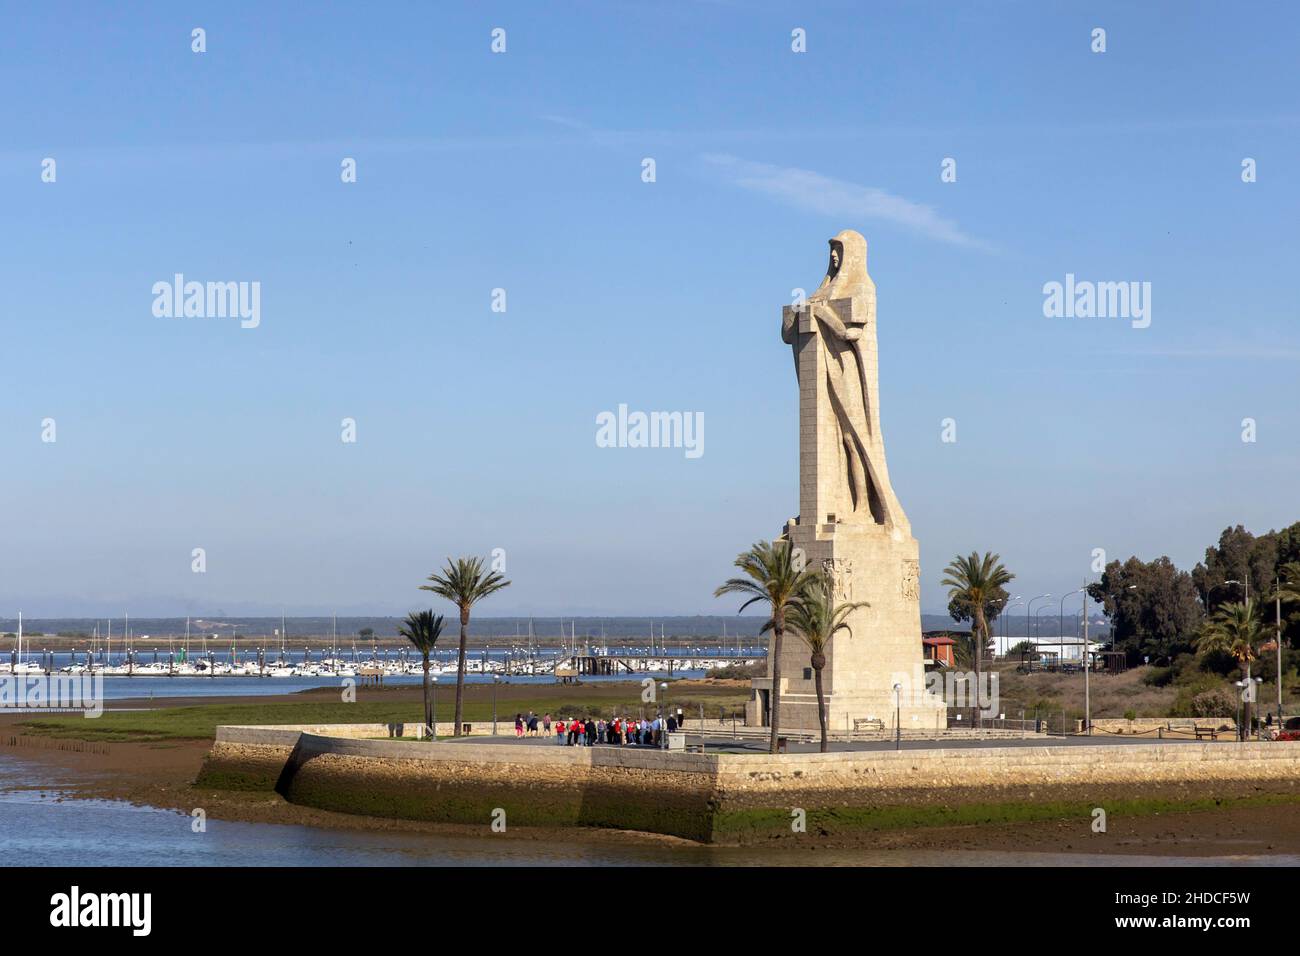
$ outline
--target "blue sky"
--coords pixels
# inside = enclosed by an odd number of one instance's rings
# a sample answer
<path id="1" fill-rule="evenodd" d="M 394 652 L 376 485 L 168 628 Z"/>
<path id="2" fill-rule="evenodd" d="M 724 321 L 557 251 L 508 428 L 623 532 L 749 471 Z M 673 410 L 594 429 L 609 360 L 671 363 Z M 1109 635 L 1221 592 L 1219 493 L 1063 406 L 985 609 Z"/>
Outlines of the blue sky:
<path id="1" fill-rule="evenodd" d="M 347 4 L 327 13 L 267 4 L 38 5 L 9 10 L 0 44 L 5 136 L 0 151 L 3 400 L 0 404 L 0 603 L 13 613 L 402 612 L 421 601 L 415 588 L 445 555 L 505 549 L 512 585 L 484 613 L 712 614 L 735 606 L 710 597 L 737 552 L 797 512 L 797 404 L 789 351 L 779 339 L 780 307 L 823 275 L 827 238 L 846 227 L 865 234 L 878 293 L 882 415 L 891 476 L 921 545 L 923 610 L 942 610 L 941 567 L 957 552 L 997 550 L 1018 577 L 1015 594 L 1061 593 L 1089 576 L 1093 548 L 1192 565 L 1228 523 L 1261 531 L 1300 520 L 1296 241 L 1300 14 L 1289 4 L 823 3 Z M 151 285 L 178 272 L 196 280 L 261 282 L 261 325 L 153 316 Z M 618 407 L 703 412 L 706 453 L 596 447 L 595 415 Z M 1152 320 L 1044 318 L 1042 285 L 1065 278 L 1152 283 Z M 358 182 L 340 182 L 342 158 L 357 159 Z M 357 443 L 340 441 L 342 418 L 357 420 Z M 1106 53 L 1090 52 L 1092 28 L 1106 29 Z M 191 52 L 192 28 L 206 29 L 207 53 Z M 807 30 L 807 53 L 791 52 L 793 28 Z M 1244 157 L 1257 160 L 1258 182 L 1241 182 Z M 507 312 L 490 310 L 492 288 L 507 290 Z M 494 27 L 506 29 L 506 53 L 489 51 Z M 957 160 L 957 182 L 939 181 L 945 157 Z M 206 549 L 207 573 L 191 573 L 194 547 Z M 57 182 L 41 182 L 43 158 L 57 160 Z M 1258 441 L 1240 440 L 1244 417 L 1257 420 Z M 655 158 L 657 181 L 641 182 L 643 158 Z M 56 420 L 57 442 L 41 441 L 44 418 Z M 939 440 L 950 416 L 959 440 Z"/>

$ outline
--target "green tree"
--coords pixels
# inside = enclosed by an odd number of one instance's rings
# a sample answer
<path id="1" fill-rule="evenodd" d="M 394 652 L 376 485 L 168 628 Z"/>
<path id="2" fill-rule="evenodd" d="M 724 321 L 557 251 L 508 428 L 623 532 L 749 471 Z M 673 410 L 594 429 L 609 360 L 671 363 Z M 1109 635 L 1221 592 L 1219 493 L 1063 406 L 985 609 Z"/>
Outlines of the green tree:
<path id="1" fill-rule="evenodd" d="M 1088 595 L 1102 605 L 1112 624 L 1113 650 L 1125 651 L 1131 664 L 1148 657 L 1154 660 L 1173 657 L 1191 649 L 1203 615 L 1193 576 L 1177 568 L 1167 556 L 1148 562 L 1132 557 L 1124 562 L 1112 561 L 1106 567 L 1100 581 L 1088 586 Z"/>
<path id="2" fill-rule="evenodd" d="M 788 613 L 787 626 L 799 636 L 809 648 L 811 665 L 814 672 L 820 730 L 820 753 L 828 752 L 828 736 L 823 687 L 823 670 L 826 664 L 826 653 L 835 635 L 841 631 L 852 633 L 847 618 L 854 610 L 870 606 L 867 602 L 850 602 L 835 604 L 833 580 L 824 571 L 808 584 Z M 773 623 L 769 621 L 765 629 Z"/>
<path id="3" fill-rule="evenodd" d="M 944 569 L 945 576 L 941 583 L 949 588 L 950 601 L 963 600 L 973 612 L 972 639 L 974 646 L 974 661 L 976 708 L 980 710 L 980 667 L 983 648 L 987 647 L 991 639 L 985 609 L 1000 591 L 1005 596 L 1005 586 L 1016 577 L 1001 564 L 999 555 L 987 551 L 982 559 L 976 551 L 966 557 L 958 556 Z"/>
<path id="4" fill-rule="evenodd" d="M 444 617 L 440 615 L 434 615 L 432 610 L 411 612 L 398 628 L 399 634 L 407 639 L 422 654 L 423 678 L 423 698 L 426 733 L 436 741 L 436 718 L 431 707 L 430 656 L 443 629 Z"/>
<path id="5" fill-rule="evenodd" d="M 1267 634 L 1258 618 L 1255 600 L 1224 605 L 1207 621 L 1196 641 L 1197 653 L 1223 652 L 1232 656 L 1242 668 L 1243 676 L 1248 682 L 1251 678 L 1250 663 L 1258 658 L 1258 649 Z M 1250 725 L 1250 703 L 1246 702 L 1243 711 L 1243 726 L 1238 732 L 1246 734 Z"/>
<path id="6" fill-rule="evenodd" d="M 429 576 L 430 585 L 422 585 L 420 589 L 433 592 L 455 604 L 459 611 L 460 629 L 454 720 L 454 735 L 461 736 L 463 717 L 463 695 L 466 666 L 468 627 L 472 608 L 479 601 L 511 584 L 498 572 L 485 570 L 482 559 L 475 557 L 461 557 L 453 561 L 449 558 L 444 569 Z"/>
<path id="7" fill-rule="evenodd" d="M 771 661 L 772 685 L 770 703 L 771 714 L 769 752 L 776 753 L 779 733 L 779 716 L 782 646 L 788 612 L 797 603 L 799 596 L 817 576 L 816 572 L 805 568 L 802 555 L 784 539 L 774 543 L 758 542 L 737 557 L 733 564 L 747 576 L 729 579 L 715 590 L 715 598 L 734 592 L 748 598 L 740 607 L 740 613 L 754 603 L 765 603 L 771 615 L 764 629 L 772 631 Z"/>
<path id="8" fill-rule="evenodd" d="M 1280 600 L 1284 616 L 1282 620 L 1282 633 L 1284 645 L 1288 643 L 1295 644 L 1300 636 L 1300 609 L 1288 611 L 1288 607 L 1300 604 L 1300 559 L 1280 563 L 1275 573 L 1274 581 L 1267 599 L 1269 603 Z M 1279 554 L 1283 553 L 1280 547 Z"/>
<path id="9" fill-rule="evenodd" d="M 1279 557 L 1279 534 L 1271 531 L 1257 537 L 1240 525 L 1226 529 L 1221 533 L 1218 545 L 1207 548 L 1204 562 L 1198 563 L 1191 573 L 1207 616 L 1212 614 L 1222 603 L 1240 603 L 1248 597 L 1246 589 L 1249 580 L 1251 593 L 1263 593 L 1274 579 Z"/>

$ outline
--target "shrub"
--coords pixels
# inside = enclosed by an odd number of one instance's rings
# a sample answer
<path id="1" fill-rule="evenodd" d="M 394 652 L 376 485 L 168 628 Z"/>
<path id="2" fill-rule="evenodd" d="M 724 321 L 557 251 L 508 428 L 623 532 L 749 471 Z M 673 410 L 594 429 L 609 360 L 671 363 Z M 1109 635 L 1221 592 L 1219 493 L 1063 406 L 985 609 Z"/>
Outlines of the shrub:
<path id="1" fill-rule="evenodd" d="M 1225 689 L 1220 679 L 1208 674 L 1202 674 L 1196 679 L 1182 686 L 1170 710 L 1170 716 L 1188 718 L 1215 716 L 1231 716 L 1235 714 L 1235 698 Z M 1221 713 L 1209 712 L 1222 709 L 1226 700 L 1226 709 Z"/>
<path id="2" fill-rule="evenodd" d="M 1173 680 L 1175 672 L 1173 667 L 1150 667 L 1142 677 L 1142 681 L 1145 685 L 1153 687 L 1164 687 L 1169 685 Z"/>
<path id="3" fill-rule="evenodd" d="M 1232 696 L 1221 688 L 1203 692 L 1194 696 L 1191 703 L 1193 717 L 1227 717 L 1235 715 L 1236 703 Z"/>
<path id="4" fill-rule="evenodd" d="M 1124 716 L 1126 720 L 1132 721 L 1136 719 L 1137 715 L 1135 709 L 1129 709 L 1124 712 Z"/>
<path id="5" fill-rule="evenodd" d="M 1184 684 L 1198 679 L 1203 672 L 1201 667 L 1202 661 L 1193 654 L 1189 653 L 1184 653 L 1176 656 L 1170 665 L 1173 673 L 1173 681 L 1177 684 Z"/>

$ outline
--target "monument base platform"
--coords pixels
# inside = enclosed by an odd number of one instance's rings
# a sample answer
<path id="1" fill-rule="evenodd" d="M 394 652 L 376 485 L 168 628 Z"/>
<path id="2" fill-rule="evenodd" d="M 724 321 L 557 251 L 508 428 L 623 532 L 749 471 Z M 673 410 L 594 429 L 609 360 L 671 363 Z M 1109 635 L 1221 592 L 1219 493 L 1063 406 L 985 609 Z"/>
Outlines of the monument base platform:
<path id="1" fill-rule="evenodd" d="M 822 676 L 829 730 L 837 733 L 855 730 L 855 721 L 892 728 L 929 731 L 946 728 L 947 710 L 942 697 L 926 693 L 919 604 L 919 550 L 915 538 L 900 529 L 877 525 L 833 523 L 812 525 L 799 522 L 787 524 L 783 537 L 802 553 L 806 566 L 822 568 L 831 578 L 837 604 L 866 602 L 847 617 L 850 631 L 837 634 L 829 647 Z M 818 731 L 817 698 L 809 648 L 796 633 L 784 634 L 781 658 L 780 726 L 792 730 Z M 755 696 L 746 718 L 769 721 L 774 660 L 770 649 L 767 676 L 752 682 Z"/>

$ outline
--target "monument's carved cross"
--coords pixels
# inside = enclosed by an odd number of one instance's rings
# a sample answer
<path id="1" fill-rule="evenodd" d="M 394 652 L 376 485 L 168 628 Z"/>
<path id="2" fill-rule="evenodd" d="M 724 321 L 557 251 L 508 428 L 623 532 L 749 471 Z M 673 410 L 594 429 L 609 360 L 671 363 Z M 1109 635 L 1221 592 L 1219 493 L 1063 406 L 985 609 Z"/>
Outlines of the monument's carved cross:
<path id="1" fill-rule="evenodd" d="M 832 577 L 837 601 L 868 601 L 848 618 L 852 635 L 837 634 L 828 652 L 824 678 L 829 728 L 834 732 L 853 729 L 853 720 L 875 718 L 892 728 L 895 715 L 894 683 L 903 677 L 902 728 L 934 730 L 946 719 L 941 699 L 924 695 L 916 680 L 924 665 L 920 630 L 918 546 L 889 478 L 880 423 L 875 286 L 867 271 L 867 243 L 859 233 L 846 229 L 830 241 L 830 262 L 825 279 L 804 304 L 784 308 L 781 338 L 792 347 L 799 392 L 800 460 L 800 515 L 786 524 L 783 534 L 811 565 L 823 567 Z M 783 642 L 781 718 L 782 728 L 817 728 L 816 699 L 806 646 L 793 634 Z M 767 680 L 755 680 L 755 710 L 764 708 L 771 686 L 771 661 Z"/>

